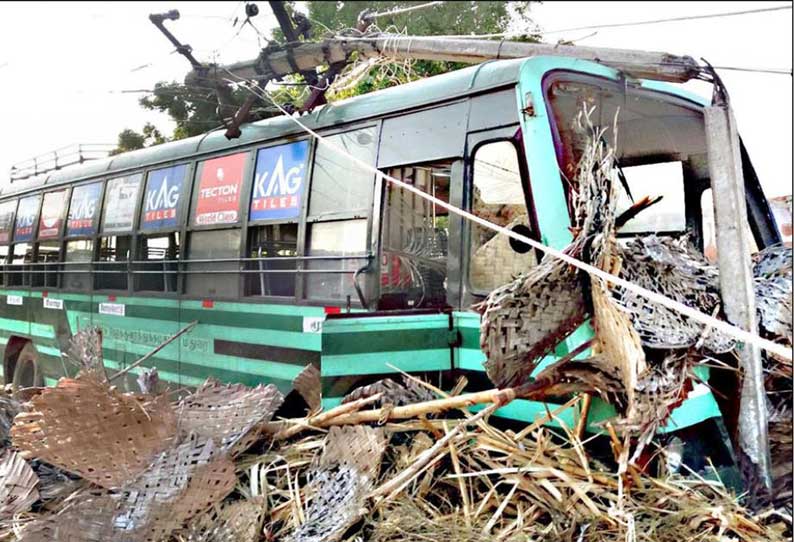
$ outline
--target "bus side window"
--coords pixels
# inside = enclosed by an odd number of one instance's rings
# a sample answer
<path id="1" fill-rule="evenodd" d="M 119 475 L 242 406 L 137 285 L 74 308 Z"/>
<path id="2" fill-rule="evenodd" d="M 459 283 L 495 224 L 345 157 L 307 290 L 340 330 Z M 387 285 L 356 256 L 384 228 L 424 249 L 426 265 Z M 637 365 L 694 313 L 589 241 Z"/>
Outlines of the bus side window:
<path id="1" fill-rule="evenodd" d="M 33 266 L 33 270 L 31 278 L 33 287 L 39 287 L 56 288 L 60 285 L 58 280 L 60 265 L 60 242 L 55 241 L 39 242 L 36 248 L 36 265 Z"/>
<path id="2" fill-rule="evenodd" d="M 90 274 L 91 268 L 90 264 L 93 260 L 94 254 L 94 241 L 90 239 L 75 240 L 68 241 L 66 245 L 65 256 L 65 269 L 63 283 L 63 289 L 86 291 L 90 289 L 91 285 Z"/>
<path id="3" fill-rule="evenodd" d="M 131 247 L 131 236 L 127 235 L 121 236 L 114 236 L 101 237 L 99 243 L 98 262 L 94 276 L 94 285 L 96 290 L 128 290 L 128 265 Z"/>
<path id="4" fill-rule="evenodd" d="M 310 189 L 307 236 L 304 290 L 306 298 L 323 301 L 344 302 L 349 296 L 353 302 L 358 300 L 354 276 L 357 271 L 367 267 L 367 217 L 370 212 L 376 176 L 371 171 L 355 164 L 325 145 L 319 145 L 316 149 Z M 374 165 L 377 147 L 377 128 L 373 126 L 328 136 L 329 142 L 362 161 Z M 358 277 L 360 287 L 366 290 L 362 277 Z"/>
<path id="5" fill-rule="evenodd" d="M 276 224 L 249 228 L 248 257 L 259 261 L 246 261 L 245 286 L 245 295 L 252 296 L 271 296 L 294 297 L 295 293 L 295 278 L 297 266 L 297 248 L 298 224 Z M 285 258 L 281 262 L 278 258 Z"/>
<path id="6" fill-rule="evenodd" d="M 32 262 L 33 252 L 32 245 L 25 243 L 18 243 L 10 246 L 10 255 L 8 259 L 9 263 L 8 270 L 8 286 L 30 286 L 30 275 L 26 270 L 26 265 Z"/>
<path id="7" fill-rule="evenodd" d="M 510 141 L 498 141 L 484 144 L 476 149 L 474 156 L 471 212 L 479 217 L 527 236 L 531 233 L 526 201 L 516 148 Z M 513 241 L 507 236 L 498 234 L 477 224 L 472 224 L 469 271 L 469 283 L 473 293 L 486 294 L 495 288 L 507 283 L 519 274 L 525 272 L 537 264 L 536 254 L 529 246 Z"/>
<path id="8" fill-rule="evenodd" d="M 201 297 L 205 296 L 230 298 L 239 296 L 239 285 L 238 281 L 239 271 L 240 229 L 223 229 L 219 230 L 194 231 L 189 234 L 188 258 L 186 288 L 186 295 Z"/>
<path id="9" fill-rule="evenodd" d="M 353 273 L 366 262 L 362 256 L 366 253 L 367 219 L 357 220 L 345 220 L 315 223 L 310 225 L 307 254 L 310 258 L 307 264 L 308 271 L 306 280 L 307 297 L 324 300 L 345 301 L 349 295 L 352 300 L 358 299 L 353 280 Z"/>
<path id="10" fill-rule="evenodd" d="M 447 306 L 447 271 L 449 215 L 447 210 L 404 189 L 388 183 L 384 187 L 383 218 L 382 222 L 380 278 L 381 292 L 378 306 L 380 310 Z M 452 163 L 448 161 L 429 164 L 392 168 L 386 173 L 449 203 L 449 195 Z"/>
<path id="11" fill-rule="evenodd" d="M 6 285 L 6 269 L 8 261 L 9 247 L 5 245 L 0 245 L 0 285 Z"/>
<path id="12" fill-rule="evenodd" d="M 139 291 L 147 291 L 173 293 L 177 291 L 177 282 L 178 260 L 180 256 L 180 232 L 172 232 L 161 235 L 140 236 L 138 253 L 135 274 L 135 289 Z"/>

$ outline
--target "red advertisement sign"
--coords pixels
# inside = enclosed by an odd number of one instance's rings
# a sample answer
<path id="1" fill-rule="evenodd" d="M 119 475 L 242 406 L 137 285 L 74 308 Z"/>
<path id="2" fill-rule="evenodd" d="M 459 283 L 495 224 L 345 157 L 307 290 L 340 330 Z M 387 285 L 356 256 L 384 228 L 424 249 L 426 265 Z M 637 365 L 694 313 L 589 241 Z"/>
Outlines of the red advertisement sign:
<path id="1" fill-rule="evenodd" d="M 14 217 L 17 203 L 16 200 L 11 200 L 0 204 L 0 244 L 9 244 L 11 237 L 11 233 L 13 229 Z"/>
<path id="2" fill-rule="evenodd" d="M 59 191 L 45 194 L 40 216 L 39 231 L 39 239 L 57 238 L 60 232 L 66 200 L 66 189 Z"/>
<path id="3" fill-rule="evenodd" d="M 236 154 L 209 160 L 203 162 L 199 181 L 197 201 L 193 221 L 193 225 L 207 225 L 230 224 L 238 222 L 244 165 L 249 153 Z"/>

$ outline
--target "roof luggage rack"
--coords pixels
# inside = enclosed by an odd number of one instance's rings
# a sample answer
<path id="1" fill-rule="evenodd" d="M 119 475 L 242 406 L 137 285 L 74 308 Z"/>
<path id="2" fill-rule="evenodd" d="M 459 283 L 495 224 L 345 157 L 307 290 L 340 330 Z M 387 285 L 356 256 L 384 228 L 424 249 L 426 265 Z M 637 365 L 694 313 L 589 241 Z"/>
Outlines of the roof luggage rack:
<path id="1" fill-rule="evenodd" d="M 117 145 L 111 144 L 76 144 L 57 149 L 31 158 L 13 165 L 10 170 L 10 178 L 11 182 L 17 181 L 52 171 L 58 170 L 71 165 L 80 164 L 92 160 L 106 158 Z"/>

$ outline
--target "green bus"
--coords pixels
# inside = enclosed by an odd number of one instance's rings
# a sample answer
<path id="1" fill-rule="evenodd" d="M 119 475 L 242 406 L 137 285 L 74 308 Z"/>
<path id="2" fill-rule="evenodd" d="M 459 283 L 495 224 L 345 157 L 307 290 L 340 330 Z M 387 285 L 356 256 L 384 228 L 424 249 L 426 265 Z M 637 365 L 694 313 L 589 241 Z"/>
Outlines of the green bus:
<path id="1" fill-rule="evenodd" d="M 310 362 L 321 371 L 324 407 L 334 406 L 354 387 L 405 371 L 445 385 L 464 374 L 472 390 L 491 387 L 483 368 L 478 314 L 470 309 L 489 292 L 540 261 L 535 250 L 473 225 L 345 160 L 310 138 L 289 118 L 279 117 L 244 125 L 240 138 L 230 141 L 219 131 L 87 163 L 6 187 L 0 197 L 0 340 L 4 381 L 22 386 L 52 385 L 75 370 L 60 356 L 73 333 L 88 326 L 102 327 L 105 364 L 111 373 L 125 368 L 192 321 L 199 324 L 128 375 L 131 387 L 138 372 L 153 365 L 172 389 L 198 386 L 208 377 L 247 384 L 272 383 L 288 393 L 297 374 Z M 571 126 L 583 103 L 596 108 L 593 119 L 610 124 L 619 109 L 617 146 L 620 164 L 634 195 L 663 195 L 665 199 L 628 225 L 620 235 L 689 233 L 700 247 L 708 243 L 710 198 L 702 99 L 673 85 L 630 79 L 601 64 L 568 58 L 536 57 L 495 61 L 324 106 L 301 120 L 347 153 L 456 206 L 560 249 L 571 241 L 569 194 L 581 144 Z M 774 220 L 746 152 L 744 167 L 750 226 L 759 249 L 780 241 Z M 709 388 L 698 384 L 667 427 L 684 428 L 720 414 Z M 532 422 L 548 405 L 519 400 L 498 411 L 505 418 Z M 544 361 L 566 354 L 591 333 L 585 325 Z M 590 411 L 591 425 L 610 415 L 609 406 L 600 403 Z M 576 413 L 566 410 L 559 418 L 572 424 Z"/>

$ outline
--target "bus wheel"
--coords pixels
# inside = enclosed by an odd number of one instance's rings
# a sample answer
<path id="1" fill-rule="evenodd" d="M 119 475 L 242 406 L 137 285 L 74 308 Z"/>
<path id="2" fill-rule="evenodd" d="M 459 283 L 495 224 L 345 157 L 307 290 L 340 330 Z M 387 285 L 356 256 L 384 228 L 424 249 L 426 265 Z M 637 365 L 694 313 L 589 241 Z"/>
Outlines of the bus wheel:
<path id="1" fill-rule="evenodd" d="M 17 357 L 13 374 L 13 387 L 15 390 L 24 388 L 37 387 L 43 386 L 43 378 L 39 371 L 38 358 L 38 354 L 32 343 L 28 341 L 19 353 Z"/>

